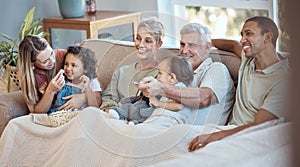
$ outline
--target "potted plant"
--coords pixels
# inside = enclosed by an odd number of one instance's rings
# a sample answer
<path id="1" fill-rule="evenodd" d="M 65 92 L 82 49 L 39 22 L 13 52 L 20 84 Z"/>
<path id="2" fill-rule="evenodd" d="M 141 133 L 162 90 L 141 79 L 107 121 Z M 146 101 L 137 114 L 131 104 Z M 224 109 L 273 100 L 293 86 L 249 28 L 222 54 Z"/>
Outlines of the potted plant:
<path id="1" fill-rule="evenodd" d="M 84 0 L 58 0 L 59 9 L 62 16 L 62 17 L 67 18 L 74 18 L 83 17 L 85 15 L 86 9 L 86 1 Z"/>
<path id="2" fill-rule="evenodd" d="M 2 82 L 7 82 L 7 92 L 10 92 L 11 82 L 11 77 L 10 77 L 12 69 L 16 70 L 17 61 L 18 57 L 18 47 L 19 43 L 23 40 L 25 36 L 30 34 L 35 35 L 37 35 L 41 37 L 43 37 L 48 34 L 47 33 L 42 31 L 42 26 L 38 24 L 40 23 L 41 19 L 37 19 L 33 20 L 34 15 L 35 11 L 35 7 L 32 7 L 27 13 L 23 22 L 19 30 L 18 34 L 15 38 L 9 37 L 9 36 L 5 34 L 0 32 L 0 35 L 6 39 L 6 41 L 1 41 L 0 44 L 0 62 L 1 78 Z M 0 84 L 1 88 L 2 87 L 4 86 Z M 6 79 L 6 81 L 2 80 Z"/>

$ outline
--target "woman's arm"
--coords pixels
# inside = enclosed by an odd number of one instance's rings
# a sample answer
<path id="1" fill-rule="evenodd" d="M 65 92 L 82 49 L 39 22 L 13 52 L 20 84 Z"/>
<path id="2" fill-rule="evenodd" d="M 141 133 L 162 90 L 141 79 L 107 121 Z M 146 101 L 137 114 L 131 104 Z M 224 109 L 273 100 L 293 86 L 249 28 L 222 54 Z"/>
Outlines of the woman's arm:
<path id="1" fill-rule="evenodd" d="M 63 87 L 65 83 L 63 74 L 63 70 L 60 70 L 57 74 L 50 82 L 44 94 L 39 102 L 34 106 L 27 105 L 31 113 L 47 113 L 49 110 L 52 104 L 53 99 L 55 94 Z"/>
<path id="2" fill-rule="evenodd" d="M 113 106 L 117 106 L 117 105 L 120 100 L 118 93 L 118 85 L 117 87 L 119 80 L 120 70 L 117 70 L 113 75 L 111 80 L 107 87 L 104 91 L 101 98 L 102 98 L 102 103 L 100 109 L 104 110 L 109 107 Z"/>

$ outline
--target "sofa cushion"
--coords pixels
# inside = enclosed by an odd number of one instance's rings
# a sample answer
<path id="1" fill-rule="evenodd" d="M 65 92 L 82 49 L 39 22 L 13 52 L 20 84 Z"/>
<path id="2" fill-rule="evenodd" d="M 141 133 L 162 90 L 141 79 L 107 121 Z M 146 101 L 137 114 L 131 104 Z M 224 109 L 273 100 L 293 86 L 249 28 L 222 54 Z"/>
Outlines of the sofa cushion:
<path id="1" fill-rule="evenodd" d="M 29 113 L 29 111 L 26 104 L 23 96 L 21 91 L 14 91 L 16 92 L 7 93 L 0 95 L 0 134 L 1 136 L 2 132 L 9 121 L 9 120 L 20 116 L 25 115 Z"/>
<path id="2" fill-rule="evenodd" d="M 121 41 L 107 40 L 84 40 L 81 45 L 94 51 L 98 62 L 97 73 L 97 77 L 100 83 L 103 90 L 107 87 L 111 79 L 113 72 L 121 66 L 133 63 L 133 62 L 137 61 L 136 50 L 134 46 L 134 42 Z M 232 53 L 224 51 L 214 48 L 212 48 L 209 55 L 214 61 L 221 62 L 226 65 L 230 73 L 235 85 L 237 84 L 239 65 L 240 67 L 240 58 Z M 179 54 L 179 48 L 164 47 L 158 51 L 157 58 L 161 59 L 169 52 L 173 54 Z"/>
<path id="3" fill-rule="evenodd" d="M 233 53 L 217 49 L 218 48 L 212 48 L 209 55 L 212 59 L 212 60 L 216 62 L 220 62 L 224 64 L 225 64 L 228 69 L 230 73 L 230 74 L 235 86 L 237 86 L 238 80 L 238 73 L 240 66 L 241 62 L 241 58 L 236 55 Z"/>

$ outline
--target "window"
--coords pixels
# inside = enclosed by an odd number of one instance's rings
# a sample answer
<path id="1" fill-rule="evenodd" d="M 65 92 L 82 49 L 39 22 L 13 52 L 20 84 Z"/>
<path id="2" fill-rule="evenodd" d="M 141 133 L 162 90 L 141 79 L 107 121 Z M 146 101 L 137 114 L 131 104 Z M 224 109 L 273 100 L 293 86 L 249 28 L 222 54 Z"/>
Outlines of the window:
<path id="1" fill-rule="evenodd" d="M 180 36 L 179 32 L 182 26 L 190 22 L 197 22 L 209 27 L 212 32 L 212 38 L 225 38 L 237 40 L 240 40 L 240 31 L 245 20 L 250 17 L 257 15 L 266 16 L 272 18 L 278 26 L 280 30 L 279 45 L 279 51 L 286 51 L 286 44 L 288 39 L 288 35 L 286 33 L 278 20 L 282 18 L 280 14 L 280 7 L 278 12 L 277 6 L 281 6 L 280 4 L 282 0 L 214 0 L 170 0 L 167 2 L 158 2 L 158 7 L 159 11 L 167 12 L 166 11 L 174 14 L 172 19 L 167 19 L 163 21 L 169 24 L 174 26 L 167 26 L 167 33 L 171 33 L 166 36 L 168 44 L 178 46 L 178 39 Z"/>

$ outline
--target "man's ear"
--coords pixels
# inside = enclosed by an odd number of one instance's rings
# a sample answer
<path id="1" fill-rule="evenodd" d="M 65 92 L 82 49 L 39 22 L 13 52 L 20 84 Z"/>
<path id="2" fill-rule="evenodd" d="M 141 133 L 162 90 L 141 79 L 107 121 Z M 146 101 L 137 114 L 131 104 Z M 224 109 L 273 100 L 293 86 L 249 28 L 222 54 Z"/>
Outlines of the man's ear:
<path id="1" fill-rule="evenodd" d="M 206 45 L 206 49 L 209 50 L 211 50 L 209 49 L 213 46 L 211 42 L 207 42 Z"/>
<path id="2" fill-rule="evenodd" d="M 264 34 L 264 43 L 272 43 L 273 34 L 270 32 L 268 32 Z"/>

